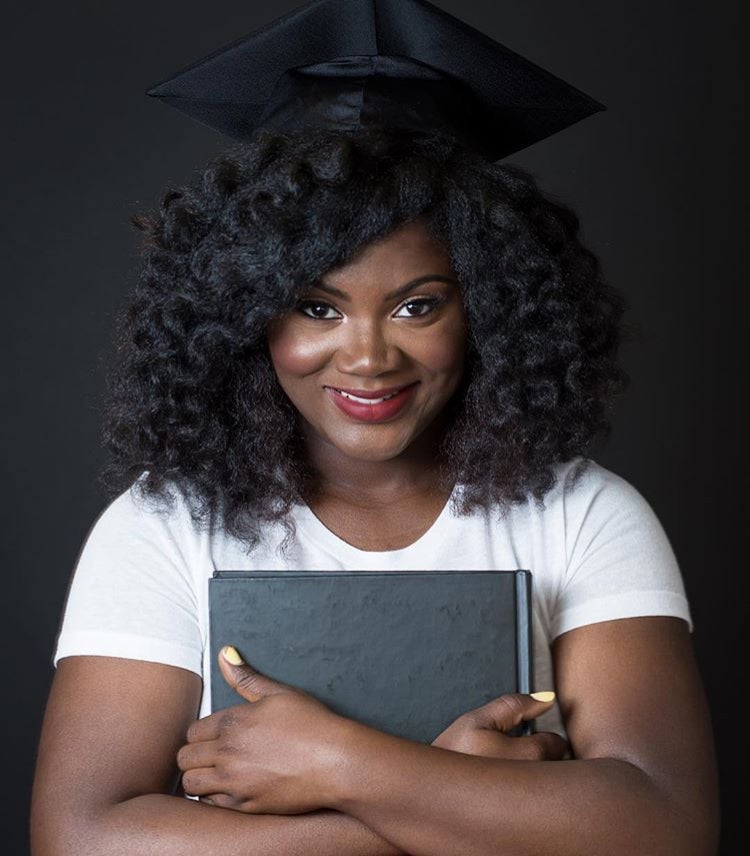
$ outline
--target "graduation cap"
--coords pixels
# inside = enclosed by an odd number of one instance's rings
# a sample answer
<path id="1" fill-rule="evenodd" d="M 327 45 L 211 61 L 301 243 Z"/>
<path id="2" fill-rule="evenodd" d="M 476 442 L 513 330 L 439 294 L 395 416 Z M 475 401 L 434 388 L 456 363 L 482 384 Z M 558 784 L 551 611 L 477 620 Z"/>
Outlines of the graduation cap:
<path id="1" fill-rule="evenodd" d="M 599 102 L 472 27 L 425 0 L 313 0 L 214 53 L 149 89 L 146 93 L 235 139 L 247 139 L 261 127 L 287 132 L 314 126 L 332 130 L 353 131 L 379 125 L 443 131 L 494 162 L 553 134 L 606 107 Z"/>

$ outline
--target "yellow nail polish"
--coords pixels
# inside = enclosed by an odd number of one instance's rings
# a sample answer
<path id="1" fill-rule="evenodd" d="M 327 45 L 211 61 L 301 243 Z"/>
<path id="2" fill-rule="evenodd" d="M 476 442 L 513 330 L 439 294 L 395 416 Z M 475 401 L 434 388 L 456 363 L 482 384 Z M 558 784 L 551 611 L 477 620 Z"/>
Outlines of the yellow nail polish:
<path id="1" fill-rule="evenodd" d="M 543 702 L 549 702 L 555 700 L 555 692 L 551 691 L 539 691 L 541 692 L 530 693 L 531 697 L 538 701 Z"/>
<path id="2" fill-rule="evenodd" d="M 244 662 L 237 650 L 232 646 L 225 646 L 222 650 L 222 654 L 227 661 L 234 665 L 242 665 Z"/>

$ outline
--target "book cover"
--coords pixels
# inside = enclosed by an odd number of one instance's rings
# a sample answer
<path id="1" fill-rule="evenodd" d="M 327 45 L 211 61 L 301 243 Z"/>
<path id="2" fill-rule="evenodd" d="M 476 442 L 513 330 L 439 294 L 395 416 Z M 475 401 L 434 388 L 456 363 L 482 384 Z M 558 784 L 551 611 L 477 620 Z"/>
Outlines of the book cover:
<path id="1" fill-rule="evenodd" d="M 209 581 L 209 600 L 212 712 L 244 702 L 224 681 L 216 660 L 223 645 L 233 644 L 253 667 L 273 678 L 309 692 L 336 712 L 386 732 L 428 744 L 462 713 L 508 692 L 530 692 L 532 683 L 531 618 L 531 573 L 527 570 L 446 571 L 217 571 Z M 520 733 L 532 733 L 528 722 Z"/>

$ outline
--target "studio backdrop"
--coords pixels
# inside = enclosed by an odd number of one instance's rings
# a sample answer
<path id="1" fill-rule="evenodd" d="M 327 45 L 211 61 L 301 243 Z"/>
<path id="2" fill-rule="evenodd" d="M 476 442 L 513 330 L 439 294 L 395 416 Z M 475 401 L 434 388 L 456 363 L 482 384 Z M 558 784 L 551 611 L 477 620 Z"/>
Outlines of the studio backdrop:
<path id="1" fill-rule="evenodd" d="M 626 4 L 540 0 L 434 0 L 437 4 L 607 105 L 604 110 L 508 158 L 534 174 L 544 192 L 569 204 L 580 216 L 583 239 L 601 261 L 604 278 L 625 296 L 633 335 L 622 356 L 632 382 L 614 414 L 612 435 L 589 454 L 639 488 L 661 519 L 681 567 L 695 625 L 693 639 L 712 712 L 722 782 L 723 854 L 741 853 L 744 807 L 742 764 L 749 748 L 739 698 L 747 675 L 745 649 L 747 422 L 745 414 L 747 298 L 746 75 L 739 58 L 744 48 L 740 3 L 721 10 L 713 3 L 633 0 Z M 3 644 L 5 784 L 2 812 L 4 854 L 27 853 L 29 800 L 39 733 L 53 670 L 51 660 L 71 573 L 84 538 L 105 504 L 97 478 L 106 458 L 100 439 L 102 397 L 117 316 L 135 283 L 140 241 L 130 217 L 154 207 L 165 188 L 186 183 L 231 141 L 145 94 L 156 81 L 299 5 L 298 0 L 190 2 L 72 3 L 15 4 L 5 13 L 4 32 L 3 334 L 4 400 L 2 427 L 4 597 Z"/>

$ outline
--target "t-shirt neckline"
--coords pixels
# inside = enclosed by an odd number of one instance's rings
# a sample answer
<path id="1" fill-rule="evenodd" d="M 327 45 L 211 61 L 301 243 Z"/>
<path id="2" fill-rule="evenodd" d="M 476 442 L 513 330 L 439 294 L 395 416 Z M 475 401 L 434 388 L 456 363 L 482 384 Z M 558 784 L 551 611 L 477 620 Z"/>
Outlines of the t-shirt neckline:
<path id="1" fill-rule="evenodd" d="M 345 541 L 328 528 L 312 511 L 306 503 L 298 505 L 296 511 L 296 523 L 301 533 L 334 557 L 350 565 L 372 567 L 399 567 L 408 563 L 409 559 L 423 554 L 427 548 L 441 537 L 445 522 L 452 516 L 452 502 L 460 486 L 455 485 L 440 513 L 429 528 L 414 542 L 402 548 L 392 550 L 378 551 L 363 550 Z"/>

